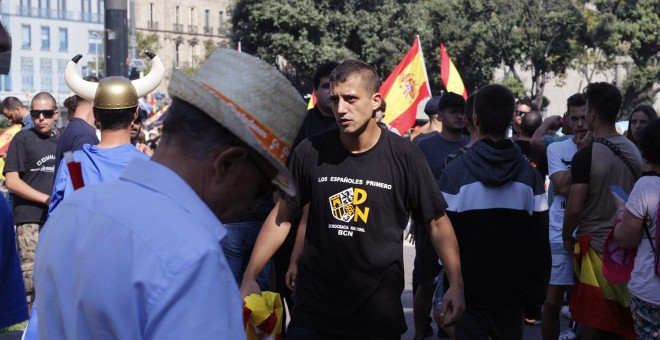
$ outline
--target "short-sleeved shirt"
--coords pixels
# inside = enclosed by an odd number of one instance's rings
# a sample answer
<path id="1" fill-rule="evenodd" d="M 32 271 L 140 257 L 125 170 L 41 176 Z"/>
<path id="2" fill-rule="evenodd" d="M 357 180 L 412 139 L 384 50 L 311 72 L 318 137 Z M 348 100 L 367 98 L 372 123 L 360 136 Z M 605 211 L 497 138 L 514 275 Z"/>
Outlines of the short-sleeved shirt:
<path id="1" fill-rule="evenodd" d="M 645 232 L 642 232 L 642 237 L 640 241 L 634 263 L 634 268 L 628 286 L 632 294 L 641 299 L 656 306 L 660 306 L 660 277 L 656 276 L 654 272 L 655 260 L 655 255 L 648 238 Z M 660 216 L 656 215 L 658 206 L 660 199 L 660 176 L 642 176 L 635 185 L 626 204 L 626 209 L 632 213 L 635 217 L 649 222 L 648 226 L 651 237 L 656 235 L 657 220 Z"/>
<path id="2" fill-rule="evenodd" d="M 55 175 L 55 154 L 58 137 L 54 135 L 47 136 L 37 133 L 35 129 L 29 129 L 18 132 L 11 141 L 7 154 L 5 166 L 3 173 L 12 172 L 18 172 L 21 179 L 28 185 L 34 189 L 50 196 Z M 13 198 L 14 219 L 16 224 L 29 223 L 44 223 L 47 216 L 47 206 L 39 203 L 27 200 L 15 194 Z"/>
<path id="3" fill-rule="evenodd" d="M 572 139 L 550 144 L 547 149 L 548 171 L 548 175 L 551 176 L 557 172 L 570 171 L 572 158 L 577 151 L 577 146 Z M 549 228 L 550 226 L 549 238 L 551 243 L 563 244 L 562 234 L 565 209 L 566 207 L 567 197 L 556 193 L 549 211 Z"/>
<path id="4" fill-rule="evenodd" d="M 325 116 L 315 107 L 308 111 L 295 139 L 291 149 L 295 149 L 304 139 L 337 127 L 335 116 Z"/>
<path id="5" fill-rule="evenodd" d="M 64 153 L 68 151 L 74 151 L 82 149 L 82 146 L 86 144 L 95 145 L 99 143 L 99 141 L 97 137 L 95 128 L 91 126 L 83 119 L 76 117 L 72 117 L 69 124 L 59 138 L 56 151 L 56 164 L 59 165 Z"/>
<path id="6" fill-rule="evenodd" d="M 428 162 L 436 182 L 440 177 L 445 164 L 446 157 L 451 153 L 458 150 L 469 143 L 470 139 L 468 136 L 464 136 L 460 141 L 449 141 L 444 139 L 441 134 L 434 134 L 418 142 L 417 145 L 422 152 Z"/>
<path id="7" fill-rule="evenodd" d="M 2 195 L 0 195 L 0 299 L 0 329 L 27 320 L 28 316 L 28 311 L 25 296 L 25 289 L 21 269 L 19 256 L 17 252 L 16 237 L 14 230 L 14 224 L 9 206 Z"/>
<path id="8" fill-rule="evenodd" d="M 304 250 L 300 261 L 296 291 L 297 295 L 291 325 L 334 334 L 357 337 L 366 336 L 399 336 L 406 328 L 400 297 L 404 287 L 402 244 L 402 233 L 407 223 L 410 210 L 418 220 L 427 222 L 444 214 L 445 202 L 419 149 L 411 142 L 382 129 L 378 141 L 369 151 L 353 154 L 344 148 L 339 138 L 339 129 L 334 129 L 303 141 L 293 154 L 291 164 L 292 174 L 300 193 L 294 198 L 283 196 L 294 209 L 310 203 Z"/>
<path id="9" fill-rule="evenodd" d="M 571 166 L 572 184 L 588 184 L 588 192 L 583 207 L 581 218 L 578 224 L 576 235 L 577 239 L 588 234 L 591 239 L 591 246 L 601 253 L 604 241 L 614 224 L 616 209 L 608 185 L 618 185 L 628 194 L 631 190 L 642 169 L 642 158 L 637 148 L 625 137 L 617 134 L 604 138 L 619 148 L 622 154 L 633 166 L 634 174 L 626 165 L 607 145 L 595 142 L 590 145 L 579 150 L 573 158 Z"/>

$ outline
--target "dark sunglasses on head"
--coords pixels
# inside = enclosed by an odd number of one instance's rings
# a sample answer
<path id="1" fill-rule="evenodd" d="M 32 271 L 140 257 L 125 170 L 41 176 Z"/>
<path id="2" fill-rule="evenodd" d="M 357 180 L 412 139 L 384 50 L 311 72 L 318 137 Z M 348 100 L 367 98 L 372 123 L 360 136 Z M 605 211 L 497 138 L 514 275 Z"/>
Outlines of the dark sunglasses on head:
<path id="1" fill-rule="evenodd" d="M 54 116 L 55 112 L 55 110 L 30 110 L 30 114 L 32 118 L 39 118 L 41 114 L 42 116 L 43 114 L 44 118 L 51 118 Z"/>
<path id="2" fill-rule="evenodd" d="M 522 116 L 526 114 L 527 112 L 522 111 L 520 110 L 516 110 L 515 113 L 516 116 Z"/>

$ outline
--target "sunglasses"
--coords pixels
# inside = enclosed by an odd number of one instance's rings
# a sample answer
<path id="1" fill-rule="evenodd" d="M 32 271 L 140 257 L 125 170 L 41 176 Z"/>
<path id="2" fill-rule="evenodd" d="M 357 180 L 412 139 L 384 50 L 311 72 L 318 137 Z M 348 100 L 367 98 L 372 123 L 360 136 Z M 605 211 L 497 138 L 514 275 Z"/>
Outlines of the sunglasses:
<path id="1" fill-rule="evenodd" d="M 522 111 L 520 110 L 516 110 L 515 113 L 516 116 L 524 116 L 527 112 Z"/>
<path id="2" fill-rule="evenodd" d="M 41 116 L 39 115 L 43 115 L 45 119 L 53 118 L 54 114 L 55 114 L 55 110 L 30 110 L 30 114 L 32 118 L 38 119 Z"/>

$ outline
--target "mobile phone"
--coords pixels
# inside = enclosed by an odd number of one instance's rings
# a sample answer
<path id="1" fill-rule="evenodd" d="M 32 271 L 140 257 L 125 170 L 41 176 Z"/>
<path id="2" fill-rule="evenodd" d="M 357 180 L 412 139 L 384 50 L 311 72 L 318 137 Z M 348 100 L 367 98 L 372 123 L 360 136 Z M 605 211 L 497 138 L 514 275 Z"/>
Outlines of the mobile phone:
<path id="1" fill-rule="evenodd" d="M 620 186 L 614 185 L 608 185 L 609 189 L 618 196 L 625 202 L 627 202 L 628 198 L 628 196 L 623 190 Z"/>

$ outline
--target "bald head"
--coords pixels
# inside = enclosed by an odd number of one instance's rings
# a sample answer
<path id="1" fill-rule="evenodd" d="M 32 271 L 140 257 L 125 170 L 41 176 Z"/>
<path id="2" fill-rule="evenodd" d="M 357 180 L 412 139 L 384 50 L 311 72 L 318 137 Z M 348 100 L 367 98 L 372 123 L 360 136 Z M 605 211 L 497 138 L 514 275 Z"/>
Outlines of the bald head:
<path id="1" fill-rule="evenodd" d="M 535 131 L 539 128 L 542 123 L 543 118 L 539 112 L 535 111 L 530 111 L 529 113 L 525 114 L 522 120 L 521 127 L 521 134 L 526 137 L 532 137 Z"/>

